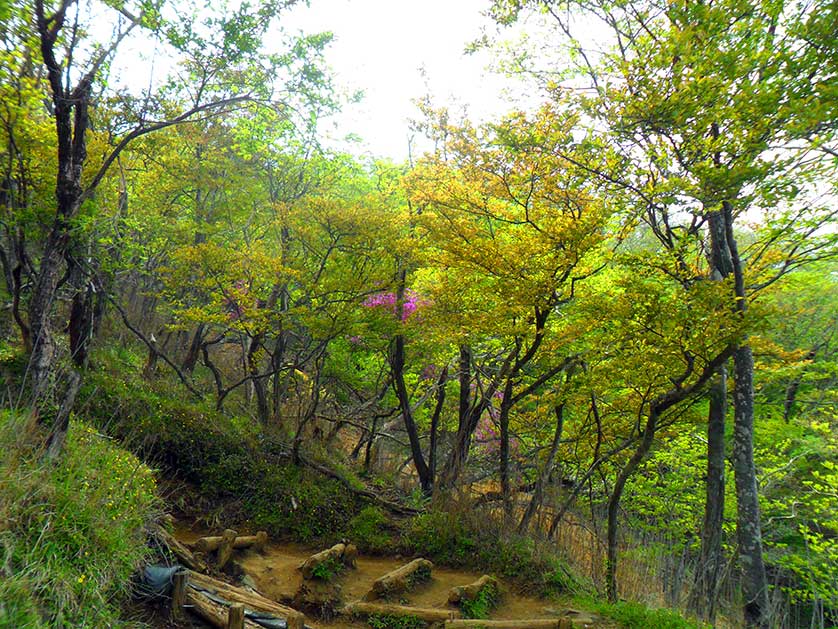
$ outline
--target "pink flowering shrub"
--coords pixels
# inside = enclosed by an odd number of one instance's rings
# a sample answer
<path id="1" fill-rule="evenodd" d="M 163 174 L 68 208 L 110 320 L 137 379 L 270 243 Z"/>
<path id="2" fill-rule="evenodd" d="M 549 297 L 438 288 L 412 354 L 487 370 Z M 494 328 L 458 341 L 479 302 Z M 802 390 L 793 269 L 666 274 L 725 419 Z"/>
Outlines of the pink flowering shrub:
<path id="1" fill-rule="evenodd" d="M 363 301 L 363 306 L 370 308 L 383 308 L 392 311 L 393 315 L 398 315 L 398 308 L 397 297 L 394 292 L 380 292 L 369 296 Z M 405 321 L 413 315 L 421 304 L 421 300 L 415 291 L 407 289 L 404 294 L 401 320 Z"/>

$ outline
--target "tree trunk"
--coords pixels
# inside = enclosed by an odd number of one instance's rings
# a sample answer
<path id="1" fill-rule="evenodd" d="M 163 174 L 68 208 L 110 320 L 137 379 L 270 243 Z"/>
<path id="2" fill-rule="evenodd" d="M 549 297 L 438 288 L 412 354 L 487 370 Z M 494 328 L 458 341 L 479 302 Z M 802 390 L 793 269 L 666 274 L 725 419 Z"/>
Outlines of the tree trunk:
<path id="1" fill-rule="evenodd" d="M 555 462 L 563 431 L 564 417 L 564 402 L 555 408 L 556 420 L 556 426 L 553 439 L 548 456 L 536 482 L 532 497 L 524 513 L 518 526 L 518 533 L 523 534 L 526 532 L 533 517 L 540 507 L 543 500 L 543 491 Z"/>
<path id="2" fill-rule="evenodd" d="M 689 606 L 699 617 L 715 625 L 720 581 L 723 564 L 722 548 L 725 487 L 725 425 L 727 409 L 727 369 L 723 366 L 719 370 L 716 378 L 710 388 L 710 404 L 708 420 L 707 472 L 706 485 L 705 510 L 701 539 L 701 549 Z"/>
<path id="3" fill-rule="evenodd" d="M 715 623 L 716 609 L 719 590 L 719 581 L 723 564 L 722 548 L 725 483 L 725 425 L 727 409 L 727 369 L 722 365 L 709 391 L 710 406 L 708 416 L 707 469 L 704 522 L 702 530 L 699 563 L 696 570 L 694 586 L 689 606 L 700 617 Z M 713 281 L 721 281 L 735 271 L 726 233 L 726 215 L 720 210 L 713 210 L 706 215 L 710 240 L 710 276 Z"/>
<path id="4" fill-rule="evenodd" d="M 404 424 L 409 440 L 413 462 L 424 494 L 429 495 L 433 494 L 433 479 L 430 474 L 430 469 L 425 460 L 422 450 L 417 427 L 413 416 L 409 398 L 404 379 L 404 368 L 405 360 L 404 339 L 403 335 L 397 335 L 393 340 L 390 352 L 390 360 L 393 382 L 403 419 Z"/>
<path id="5" fill-rule="evenodd" d="M 500 481 L 504 515 L 504 521 L 509 522 L 512 516 L 513 508 L 511 497 L 509 463 L 510 459 L 509 436 L 509 416 L 513 401 L 513 380 L 510 375 L 505 383 L 499 416 L 500 432 Z"/>
<path id="6" fill-rule="evenodd" d="M 247 354 L 247 363 L 257 403 L 257 412 L 259 420 L 262 426 L 267 426 L 270 420 L 270 408 L 265 384 L 265 380 L 259 370 L 258 359 L 258 351 L 262 346 L 263 338 L 263 334 L 258 334 L 251 339 Z"/>
<path id="7" fill-rule="evenodd" d="M 201 350 L 205 326 L 202 322 L 198 326 L 194 334 L 188 351 L 183 361 L 181 369 L 186 375 L 191 376 L 197 363 Z"/>
<path id="8" fill-rule="evenodd" d="M 738 507 L 737 527 L 740 561 L 743 577 L 742 587 L 745 605 L 744 611 L 746 626 L 764 628 L 769 626 L 769 606 L 767 580 L 762 551 L 761 527 L 756 472 L 753 456 L 754 419 L 753 410 L 753 357 L 750 345 L 739 346 L 734 354 L 735 383 L 734 394 L 735 406 L 733 444 L 733 463 Z"/>
<path id="9" fill-rule="evenodd" d="M 756 471 L 753 456 L 754 406 L 754 391 L 753 387 L 754 365 L 752 352 L 746 336 L 734 352 L 734 407 L 733 464 L 737 497 L 737 532 L 743 581 L 742 587 L 745 602 L 744 615 L 747 627 L 768 627 L 770 619 L 767 578 L 762 553 L 761 526 Z M 733 206 L 729 201 L 723 201 L 726 243 L 730 252 L 734 277 L 734 288 L 735 312 L 743 317 L 748 307 L 743 268 L 733 230 Z"/>
<path id="10" fill-rule="evenodd" d="M 437 456 L 438 427 L 444 405 L 446 392 L 445 387 L 448 377 L 448 367 L 446 366 L 442 371 L 437 383 L 436 403 L 431 420 L 429 449 L 428 458 L 428 465 L 430 478 L 434 483 L 436 478 Z"/>

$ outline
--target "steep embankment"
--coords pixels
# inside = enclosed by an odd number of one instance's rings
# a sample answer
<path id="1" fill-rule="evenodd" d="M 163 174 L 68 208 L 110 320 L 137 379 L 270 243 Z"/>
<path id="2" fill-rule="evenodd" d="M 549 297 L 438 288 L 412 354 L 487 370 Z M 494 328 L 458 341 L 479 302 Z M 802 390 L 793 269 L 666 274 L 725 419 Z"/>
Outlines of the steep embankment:
<path id="1" fill-rule="evenodd" d="M 151 554 L 146 542 L 145 525 L 158 515 L 160 504 L 151 470 L 135 457 L 95 431 L 91 426 L 80 421 L 72 422 L 64 454 L 55 464 L 42 463 L 43 436 L 32 427 L 28 413 L 0 412 L 0 603 L 0 627 L 36 629 L 51 627 L 118 627 L 123 620 L 123 604 L 130 598 L 132 576 Z"/>

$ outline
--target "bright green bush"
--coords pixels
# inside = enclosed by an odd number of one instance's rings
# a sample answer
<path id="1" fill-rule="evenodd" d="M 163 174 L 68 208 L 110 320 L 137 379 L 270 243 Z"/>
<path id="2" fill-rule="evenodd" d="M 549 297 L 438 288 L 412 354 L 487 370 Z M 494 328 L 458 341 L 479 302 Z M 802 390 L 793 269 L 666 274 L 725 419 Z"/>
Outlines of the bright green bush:
<path id="1" fill-rule="evenodd" d="M 144 526 L 157 515 L 158 503 L 154 478 L 150 470 L 135 457 L 98 434 L 86 423 L 72 421 L 64 453 L 56 464 L 42 464 L 39 451 L 31 445 L 41 441 L 33 431 L 24 429 L 24 418 L 2 411 L 0 418 L 0 544 L 5 562 L 0 567 L 0 627 L 113 627 L 127 625 L 120 618 L 120 605 L 130 594 L 132 576 L 147 558 L 150 551 L 145 539 Z"/>
<path id="2" fill-rule="evenodd" d="M 347 523 L 346 537 L 363 551 L 375 553 L 383 553 L 391 551 L 396 544 L 390 522 L 386 515 L 380 507 L 369 506 L 364 508 Z"/>

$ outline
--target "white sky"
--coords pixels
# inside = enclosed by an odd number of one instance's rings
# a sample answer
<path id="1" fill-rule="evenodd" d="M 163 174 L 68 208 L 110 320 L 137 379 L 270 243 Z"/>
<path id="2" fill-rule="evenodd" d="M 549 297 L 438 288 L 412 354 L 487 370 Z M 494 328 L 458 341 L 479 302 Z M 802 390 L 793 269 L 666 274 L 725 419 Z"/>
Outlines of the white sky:
<path id="1" fill-rule="evenodd" d="M 492 22 L 481 14 L 490 6 L 490 0 L 313 0 L 309 7 L 298 6 L 281 22 L 287 31 L 301 30 L 310 33 L 331 30 L 336 37 L 326 56 L 334 72 L 337 85 L 350 91 L 361 89 L 366 95 L 360 104 L 346 106 L 344 111 L 335 121 L 337 128 L 323 125 L 335 144 L 356 153 L 365 153 L 402 160 L 408 156 L 408 118 L 417 117 L 417 110 L 412 101 L 430 93 L 436 105 L 466 105 L 472 119 L 482 119 L 502 113 L 512 106 L 501 97 L 504 88 L 512 85 L 512 81 L 491 73 L 486 68 L 492 60 L 487 52 L 466 56 L 463 52 L 467 44 L 480 36 L 482 26 L 492 27 Z M 360 146 L 351 147 L 337 141 L 348 133 L 355 133 L 364 140 Z"/>

